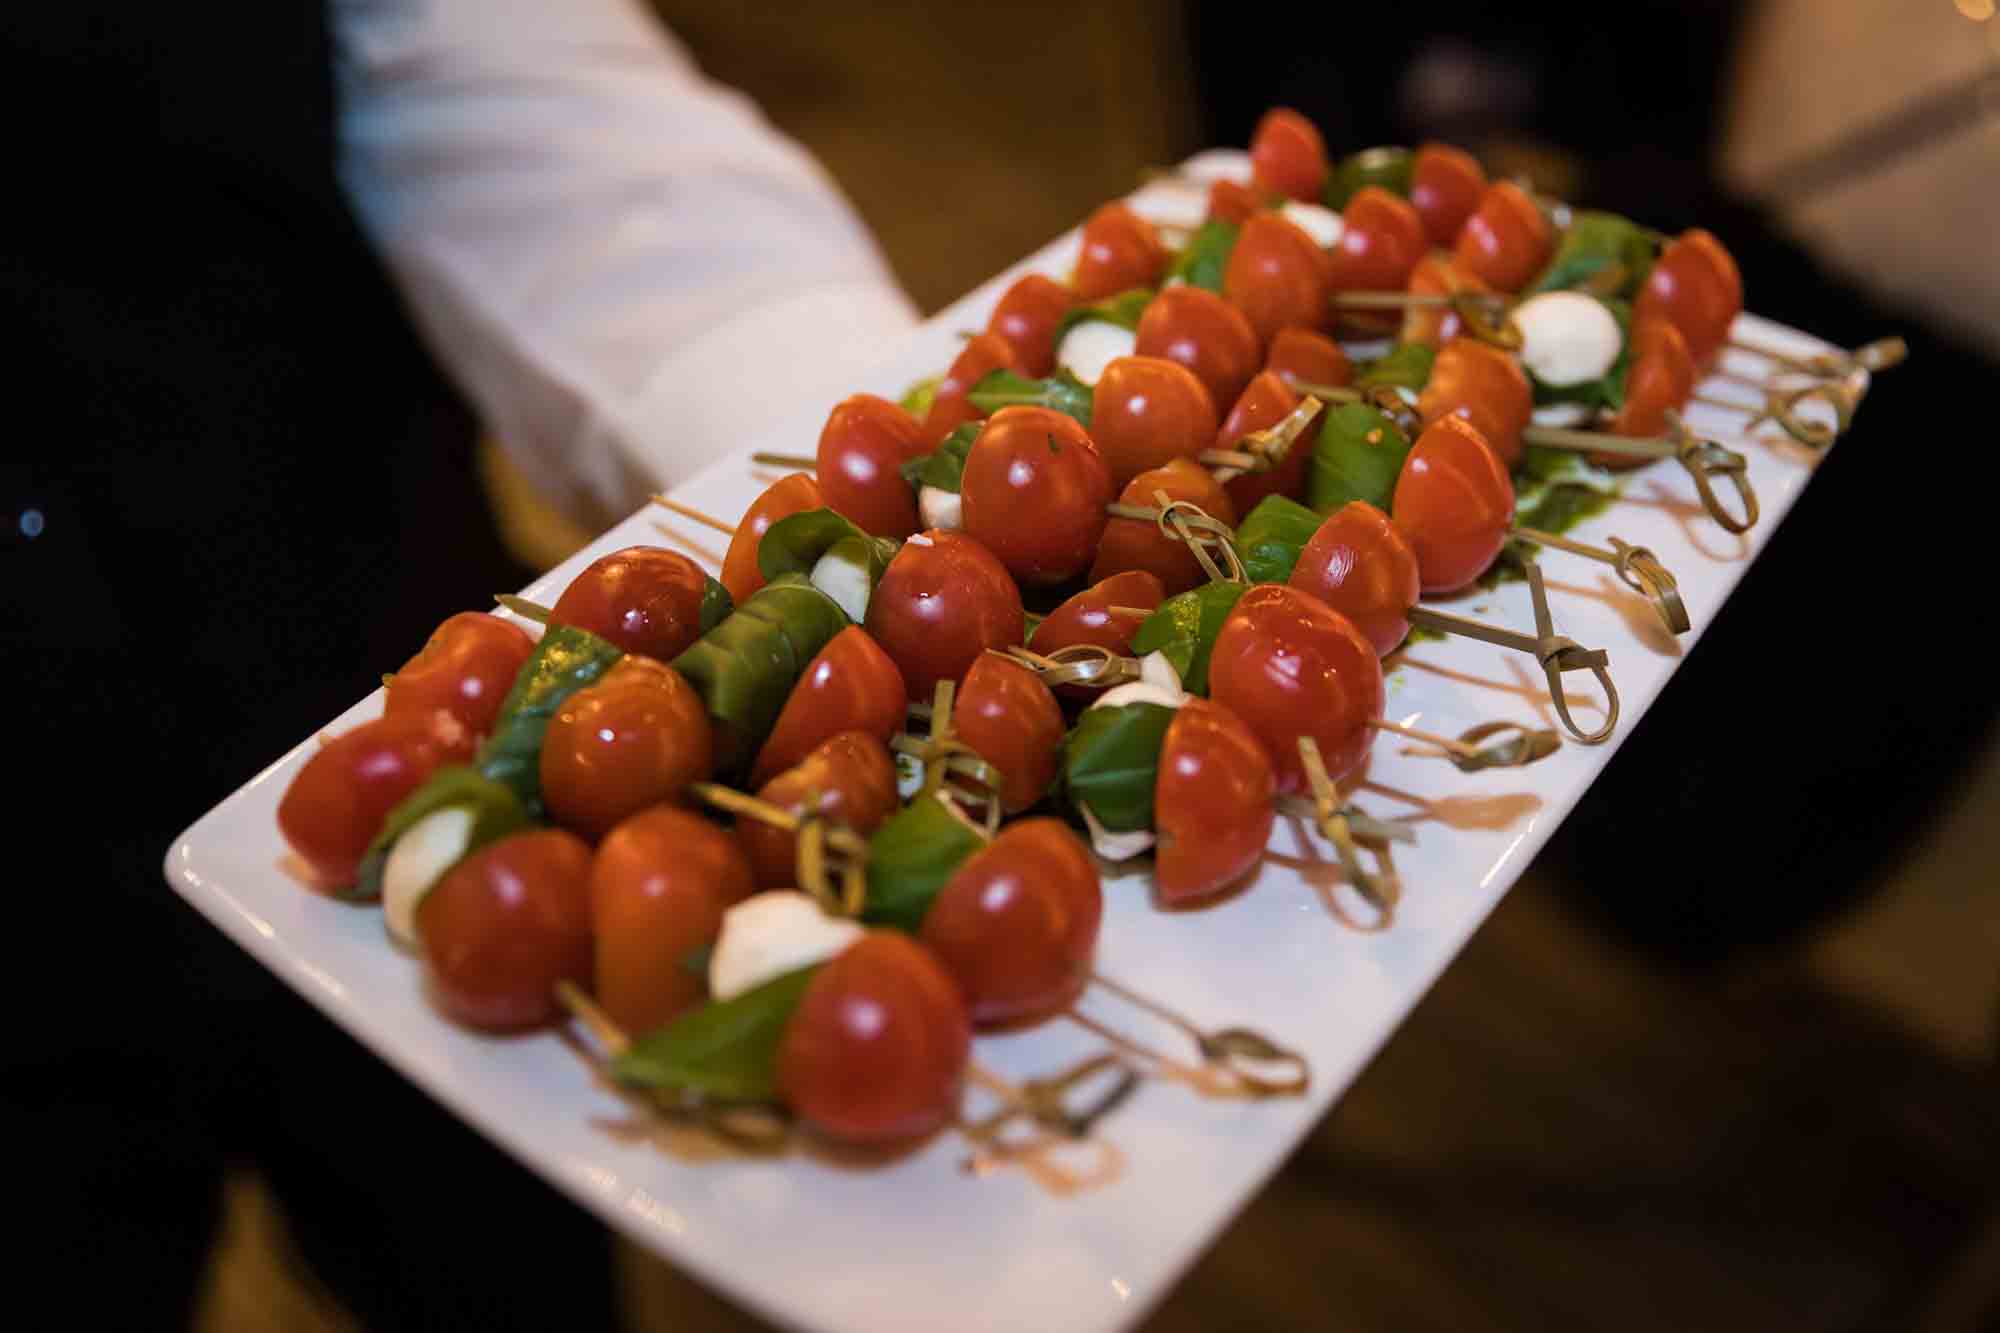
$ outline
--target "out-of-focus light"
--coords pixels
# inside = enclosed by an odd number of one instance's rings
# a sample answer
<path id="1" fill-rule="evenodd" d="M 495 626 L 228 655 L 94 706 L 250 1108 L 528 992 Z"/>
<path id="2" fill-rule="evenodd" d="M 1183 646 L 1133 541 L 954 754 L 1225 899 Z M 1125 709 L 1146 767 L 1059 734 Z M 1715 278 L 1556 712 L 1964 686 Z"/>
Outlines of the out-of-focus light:
<path id="1" fill-rule="evenodd" d="M 1992 18 L 1996 12 L 1995 0 L 1954 0 L 1957 9 L 1967 19 L 1977 22 L 1983 22 Z"/>
<path id="2" fill-rule="evenodd" d="M 29 508 L 19 514 L 19 530 L 24 537 L 31 540 L 39 536 L 45 528 L 45 517 L 39 509 Z"/>

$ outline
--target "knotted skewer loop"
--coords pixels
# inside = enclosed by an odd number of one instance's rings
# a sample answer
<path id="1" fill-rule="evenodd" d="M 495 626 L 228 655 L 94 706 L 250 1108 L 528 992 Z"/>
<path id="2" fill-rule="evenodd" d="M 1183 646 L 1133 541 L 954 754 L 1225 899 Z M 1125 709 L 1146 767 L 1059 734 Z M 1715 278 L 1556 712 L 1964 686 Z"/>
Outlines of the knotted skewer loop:
<path id="1" fill-rule="evenodd" d="M 1606 550 L 1537 529 L 1516 525 L 1510 530 L 1513 536 L 1538 545 L 1560 550 L 1611 565 L 1621 581 L 1648 601 L 1669 631 L 1676 635 L 1687 633 L 1692 626 L 1678 591 L 1677 581 L 1648 548 L 1629 544 L 1614 536 L 1608 538 L 1612 549 Z M 1418 607 L 1429 616 L 1437 614 Z"/>
<path id="2" fill-rule="evenodd" d="M 1297 440 L 1318 417 L 1326 404 L 1308 392 L 1287 416 L 1270 426 L 1241 436 L 1235 450 L 1205 450 L 1197 455 L 1198 461 L 1216 467 L 1215 479 L 1224 484 L 1246 473 L 1263 473 L 1273 471 L 1284 462 Z"/>
<path id="3" fill-rule="evenodd" d="M 1001 792 L 1005 782 L 1000 772 L 954 733 L 952 711 L 955 687 L 951 680 L 938 681 L 930 708 L 930 733 L 925 739 L 901 735 L 892 739 L 892 748 L 913 755 L 924 765 L 925 775 L 920 795 L 942 800 L 951 812 L 964 818 L 964 810 L 949 798 L 955 797 L 982 808 L 983 819 L 972 827 L 988 842 L 997 834 L 1003 814 Z"/>
<path id="4" fill-rule="evenodd" d="M 1667 413 L 1669 435 L 1657 438 L 1627 437 L 1608 433 L 1544 426 L 1528 426 L 1522 433 L 1523 442 L 1538 447 L 1605 453 L 1653 459 L 1673 458 L 1691 475 L 1706 512 L 1725 530 L 1741 534 L 1754 525 L 1761 511 L 1747 474 L 1747 459 L 1739 453 L 1694 435 L 1676 412 Z M 1742 518 L 1726 508 L 1711 483 L 1719 475 L 1733 484 L 1742 503 Z"/>
<path id="5" fill-rule="evenodd" d="M 1091 644 L 1072 644 L 1044 656 L 1019 645 L 1004 650 L 987 650 L 1029 667 L 1052 689 L 1065 685 L 1077 685 L 1101 689 L 1141 679 L 1141 665 L 1136 659 L 1119 656 L 1104 646 Z"/>
<path id="6" fill-rule="evenodd" d="M 1420 741 L 1435 748 L 1461 772 L 1472 773 L 1498 767 L 1524 767 L 1557 752 L 1562 744 L 1559 735 L 1552 729 L 1531 729 L 1523 724 L 1502 720 L 1479 724 L 1453 739 L 1377 718 L 1366 725 Z M 1488 745 L 1478 744 L 1503 733 L 1507 738 Z"/>
<path id="7" fill-rule="evenodd" d="M 1107 504 L 1106 511 L 1113 516 L 1155 522 L 1164 536 L 1185 543 L 1211 581 L 1248 583 L 1247 572 L 1235 547 L 1233 530 L 1190 501 L 1172 499 L 1162 490 L 1154 490 L 1157 508 L 1116 503 Z M 1221 551 L 1228 573 L 1216 561 L 1211 551 Z"/>
<path id="8" fill-rule="evenodd" d="M 815 814 L 802 815 L 754 796 L 713 782 L 690 783 L 689 792 L 707 803 L 742 817 L 754 819 L 795 834 L 798 842 L 798 888 L 812 896 L 828 915 L 857 917 L 865 904 L 866 886 L 865 870 L 870 848 L 866 839 L 847 827 Z"/>
<path id="9" fill-rule="evenodd" d="M 1304 1094 L 1310 1083 L 1310 1065 L 1304 1056 L 1249 1028 L 1237 1027 L 1206 1031 L 1178 1012 L 1123 984 L 1094 971 L 1090 981 L 1181 1031 L 1192 1041 L 1205 1067 L 1223 1078 L 1225 1091 L 1253 1100 Z M 1081 1023 L 1156 1064 L 1167 1064 L 1165 1057 L 1091 1019 L 1072 1013 Z"/>
<path id="10" fill-rule="evenodd" d="M 1395 909 L 1400 897 L 1400 884 L 1393 872 L 1384 874 L 1370 870 L 1364 863 L 1316 741 L 1311 735 L 1300 736 L 1297 742 L 1311 795 L 1314 825 L 1331 841 L 1350 881 L 1377 909 L 1378 917 L 1372 931 L 1386 930 L 1393 921 Z"/>
<path id="11" fill-rule="evenodd" d="M 999 1079 L 982 1080 L 983 1085 L 1007 1103 L 997 1111 L 963 1126 L 963 1134 L 976 1145 L 992 1144 L 1004 1127 L 1024 1117 L 1045 1128 L 1074 1140 L 1088 1137 L 1097 1123 L 1124 1102 L 1138 1086 L 1141 1075 L 1115 1052 L 1099 1052 L 1051 1076 L 1028 1080 L 1016 1086 Z M 1114 1075 L 1102 1091 L 1072 1110 L 1071 1093 L 1106 1074 Z"/>
<path id="12" fill-rule="evenodd" d="M 1764 358 L 1792 373 L 1844 380 L 1857 371 L 1877 372 L 1898 365 L 1908 357 L 1907 341 L 1898 336 L 1888 336 L 1849 350 L 1836 350 L 1799 357 L 1760 345 L 1732 338 L 1726 344 L 1733 349 Z"/>

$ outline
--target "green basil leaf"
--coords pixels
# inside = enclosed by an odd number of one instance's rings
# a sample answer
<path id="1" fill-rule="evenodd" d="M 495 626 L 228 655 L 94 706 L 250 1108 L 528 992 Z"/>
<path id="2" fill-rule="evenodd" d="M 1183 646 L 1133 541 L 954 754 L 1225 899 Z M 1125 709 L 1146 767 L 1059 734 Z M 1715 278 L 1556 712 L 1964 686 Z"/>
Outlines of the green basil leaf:
<path id="1" fill-rule="evenodd" d="M 622 649 L 591 633 L 573 626 L 550 625 L 516 678 L 503 704 L 492 732 L 475 756 L 474 766 L 485 777 L 510 787 L 530 818 L 539 818 L 541 810 L 540 756 L 545 732 L 556 711 L 577 691 L 597 682 L 624 655 Z"/>
<path id="2" fill-rule="evenodd" d="M 1091 420 L 1092 390 L 1065 369 L 1058 369 L 1054 376 L 1043 380 L 1030 380 L 1005 369 L 988 373 L 968 394 L 968 400 L 980 411 L 988 416 L 1004 407 L 1014 405 L 1030 405 L 1046 407 L 1067 414 L 1088 428 Z"/>
<path id="3" fill-rule="evenodd" d="M 1190 285 L 1221 293 L 1228 263 L 1240 233 L 1240 225 L 1220 219 L 1212 219 L 1202 223 L 1173 262 L 1168 273 L 1168 278 L 1178 278 Z"/>
<path id="4" fill-rule="evenodd" d="M 1595 293 L 1601 296 L 1629 296 L 1635 293 L 1649 272 L 1654 258 L 1654 245 L 1645 232 L 1629 219 L 1609 212 L 1579 211 L 1573 217 L 1548 265 L 1528 287 L 1526 294 L 1560 290 L 1574 290 L 1592 284 L 1601 272 L 1617 264 L 1621 272 L 1613 289 Z"/>
<path id="5" fill-rule="evenodd" d="M 791 514 L 771 524 L 759 540 L 758 561 L 760 571 L 768 581 L 789 573 L 808 577 L 819 559 L 841 541 L 857 537 L 867 540 L 869 536 L 850 520 L 832 509 L 823 507 Z"/>
<path id="6" fill-rule="evenodd" d="M 1151 828 L 1159 755 L 1165 732 L 1175 717 L 1175 710 L 1152 702 L 1086 709 L 1063 742 L 1063 790 L 1070 805 L 1087 808 L 1108 832 L 1127 832 Z"/>
<path id="7" fill-rule="evenodd" d="M 727 1101 L 768 1100 L 775 1096 L 777 1055 L 787 1027 L 819 966 L 814 965 L 787 972 L 728 1000 L 707 1004 L 636 1040 L 626 1052 L 610 1061 L 612 1074 L 621 1082 L 635 1087 L 680 1089 Z"/>
<path id="8" fill-rule="evenodd" d="M 920 421 L 928 415 L 943 377 L 934 375 L 919 380 L 912 384 L 899 399 L 899 405 Z"/>
<path id="9" fill-rule="evenodd" d="M 1127 290 L 1089 305 L 1073 306 L 1060 319 L 1055 332 L 1055 346 L 1060 347 L 1063 336 L 1077 324 L 1093 321 L 1107 322 L 1128 330 L 1136 331 L 1145 308 L 1156 294 L 1152 289 L 1141 287 Z"/>
<path id="10" fill-rule="evenodd" d="M 870 838 L 867 868 L 867 899 L 862 920 L 914 933 L 920 928 L 932 902 L 961 864 L 984 844 L 977 834 L 934 799 L 920 797 L 883 823 Z"/>
<path id="11" fill-rule="evenodd" d="M 1326 514 L 1351 501 L 1361 500 L 1389 513 L 1394 487 L 1412 444 L 1387 415 L 1366 404 L 1346 404 L 1330 408 L 1323 416 L 1323 423 L 1308 464 L 1307 497 L 1312 508 Z"/>
<path id="12" fill-rule="evenodd" d="M 1160 650 L 1180 675 L 1184 689 L 1195 695 L 1207 694 L 1207 667 L 1215 638 L 1247 585 L 1230 582 L 1213 582 L 1168 598 L 1141 624 L 1133 639 L 1133 655 L 1141 657 Z"/>
<path id="13" fill-rule="evenodd" d="M 1300 554 L 1322 523 L 1324 517 L 1316 511 L 1275 492 L 1258 502 L 1238 527 L 1236 543 L 1250 581 L 1254 583 L 1284 583 L 1289 579 Z"/>
<path id="14" fill-rule="evenodd" d="M 962 424 L 943 440 L 934 452 L 908 460 L 899 466 L 902 476 L 914 487 L 928 487 L 956 493 L 962 490 L 962 474 L 966 458 L 984 423 L 980 421 L 971 421 Z"/>
<path id="15" fill-rule="evenodd" d="M 427 781 L 390 811 L 382 829 L 369 845 L 360 864 L 354 887 L 339 896 L 356 899 L 380 898 L 386 861 L 397 840 L 420 820 L 441 809 L 461 806 L 472 811 L 473 819 L 466 854 L 529 825 L 528 814 L 515 790 L 467 765 L 453 765 L 436 770 Z"/>
<path id="16" fill-rule="evenodd" d="M 1323 202 L 1332 209 L 1344 210 L 1355 193 L 1365 186 L 1375 185 L 1405 198 L 1410 194 L 1414 157 L 1409 149 L 1397 146 L 1383 146 L 1361 150 L 1346 157 L 1330 173 L 1323 190 Z"/>
<path id="17" fill-rule="evenodd" d="M 1436 349 L 1421 343 L 1401 343 L 1379 360 L 1364 364 L 1354 377 L 1353 388 L 1365 390 L 1381 387 L 1396 387 L 1420 394 L 1427 383 L 1436 355 Z"/>
<path id="18" fill-rule="evenodd" d="M 735 610 L 733 600 L 725 586 L 712 576 L 706 576 L 699 616 L 700 632 L 706 634 Z"/>
<path id="19" fill-rule="evenodd" d="M 1585 456 L 1574 451 L 1528 446 L 1517 474 L 1517 521 L 1522 525 L 1560 534 L 1607 509 L 1618 497 L 1620 487 L 1615 473 L 1591 465 Z"/>
<path id="20" fill-rule="evenodd" d="M 805 665 L 841 630 L 851 623 L 840 607 L 797 572 L 787 572 L 771 580 L 721 623 L 676 658 L 671 665 L 694 686 L 715 725 L 717 773 L 732 776 L 745 766 L 768 735 Z"/>

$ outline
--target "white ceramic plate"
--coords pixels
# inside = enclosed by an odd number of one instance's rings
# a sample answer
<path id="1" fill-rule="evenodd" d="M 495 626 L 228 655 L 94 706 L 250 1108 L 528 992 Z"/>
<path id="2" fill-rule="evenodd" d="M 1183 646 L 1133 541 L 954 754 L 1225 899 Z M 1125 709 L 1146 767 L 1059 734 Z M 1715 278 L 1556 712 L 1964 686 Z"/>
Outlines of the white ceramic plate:
<path id="1" fill-rule="evenodd" d="M 1465 776 L 1384 736 L 1357 802 L 1376 815 L 1417 818 L 1420 842 L 1395 854 L 1407 892 L 1393 930 L 1365 935 L 1340 925 L 1331 907 L 1367 917 L 1320 844 L 1283 819 L 1255 884 L 1207 911 L 1165 913 L 1152 907 L 1143 875 L 1109 882 L 1099 967 L 1212 1023 L 1255 1026 L 1308 1055 L 1314 1079 L 1305 1098 L 1262 1102 L 1203 1100 L 1177 1084 L 1150 1082 L 1100 1130 L 1125 1161 L 1119 1180 L 1093 1192 L 1057 1198 L 1017 1171 L 970 1175 L 965 1141 L 948 1134 L 892 1164 L 856 1169 L 797 1153 L 774 1160 L 693 1161 L 644 1138 L 615 1132 L 631 1112 L 556 1035 L 494 1041 L 449 1025 L 425 1001 L 414 962 L 390 946 L 377 912 L 310 894 L 285 872 L 275 805 L 315 742 L 309 737 L 205 816 L 169 849 L 167 880 L 232 938 L 415 1082 L 608 1223 L 762 1313 L 789 1325 L 832 1330 L 1114 1330 L 1151 1307 L 1327 1110 L 1460 949 L 1638 721 L 1812 475 L 1803 450 L 1761 438 L 1742 447 L 1764 512 L 1752 534 L 1733 538 L 1701 515 L 1690 479 L 1665 463 L 1632 477 L 1625 501 L 1574 534 L 1597 542 L 1610 532 L 1651 548 L 1678 577 L 1695 630 L 1674 643 L 1606 568 L 1553 553 L 1545 559 L 1559 629 L 1585 645 L 1608 649 L 1625 710 L 1617 739 L 1596 749 L 1572 744 L 1534 768 Z M 1389 716 L 1448 734 L 1493 717 L 1552 726 L 1539 673 L 1519 655 L 1461 640 L 1412 646 L 1389 677 Z M 1078 244 L 1071 233 L 954 305 L 895 348 L 863 389 L 891 396 L 950 362 L 962 331 L 981 328 L 998 293 L 1022 271 L 1067 272 Z M 717 569 L 722 539 L 655 508 L 629 518 L 523 594 L 546 603 L 596 555 L 641 541 L 707 548 Z M 1076 1026 L 1061 1021 L 1021 1034 L 976 1041 L 977 1060 L 1021 1077 L 1052 1070 L 1096 1044 Z M 717 515 L 738 516 L 774 474 L 750 465 L 745 448 L 678 487 L 675 496 Z M 1517 583 L 1452 608 L 1527 628 L 1527 590 Z M 757 448 L 810 453 L 828 404 L 813 402 Z M 1818 342 L 1746 315 L 1740 334 L 1794 352 L 1820 350 Z M 1099 995 L 1088 1006 L 1153 1042 L 1174 1038 Z M 1735 443 L 1742 418 L 1701 407 L 1691 417 L 1702 432 Z M 1188 208 L 1187 198 L 1158 185 L 1137 196 L 1142 209 L 1164 219 Z M 325 725 L 335 733 L 378 713 L 379 691 Z M 1190 170 L 1247 174 L 1240 153 L 1198 157 Z"/>

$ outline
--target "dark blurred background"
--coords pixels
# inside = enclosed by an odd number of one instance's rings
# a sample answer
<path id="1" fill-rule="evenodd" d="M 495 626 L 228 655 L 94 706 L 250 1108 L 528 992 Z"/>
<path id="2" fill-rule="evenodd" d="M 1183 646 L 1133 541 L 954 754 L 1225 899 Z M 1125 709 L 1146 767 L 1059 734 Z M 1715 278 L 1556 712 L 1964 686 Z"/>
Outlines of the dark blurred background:
<path id="1" fill-rule="evenodd" d="M 1900 331 L 1912 346 L 1620 756 L 1454 967 L 1295 1159 L 1169 1297 L 1147 1327 L 1974 1329 L 2000 1317 L 1996 1045 L 2000 1013 L 2000 861 L 1991 850 L 2000 786 L 1981 598 L 1991 514 L 2000 132 L 1991 113 L 2000 28 L 1985 0 L 1800 0 L 1342 6 L 1291 15 L 1212 3 L 723 5 L 664 0 L 655 7 L 712 77 L 743 89 L 833 170 L 922 308 L 933 311 L 1161 166 L 1208 145 L 1241 145 L 1266 106 L 1290 103 L 1318 121 L 1335 151 L 1446 136 L 1577 201 L 1718 232 L 1743 267 L 1750 308 L 1848 345 Z M 85 0 L 0 28 L 19 179 L 0 256 L 20 427 L 0 460 L 9 531 L 0 617 L 15 722 L 21 1036 L 2 1058 L 4 1130 L 22 1155 L 45 1249 L 23 1265 L 88 1296 L 79 1323 L 211 1328 L 573 1325 L 732 1330 L 759 1324 L 595 1227 L 410 1091 L 193 917 L 159 882 L 159 857 L 180 828 L 400 662 L 443 616 L 521 582 L 586 539 L 539 506 L 419 345 L 333 183 L 328 39 L 316 5 L 261 3 L 201 16 Z M 369 1226 L 385 1212 L 448 1236 L 451 1210 L 408 1189 L 419 1171 L 475 1183 L 483 1214 L 522 1219 L 508 1236 L 458 1223 L 494 1273 L 546 1272 L 556 1295 L 467 1280 L 448 1239 L 428 1258 Z"/>

